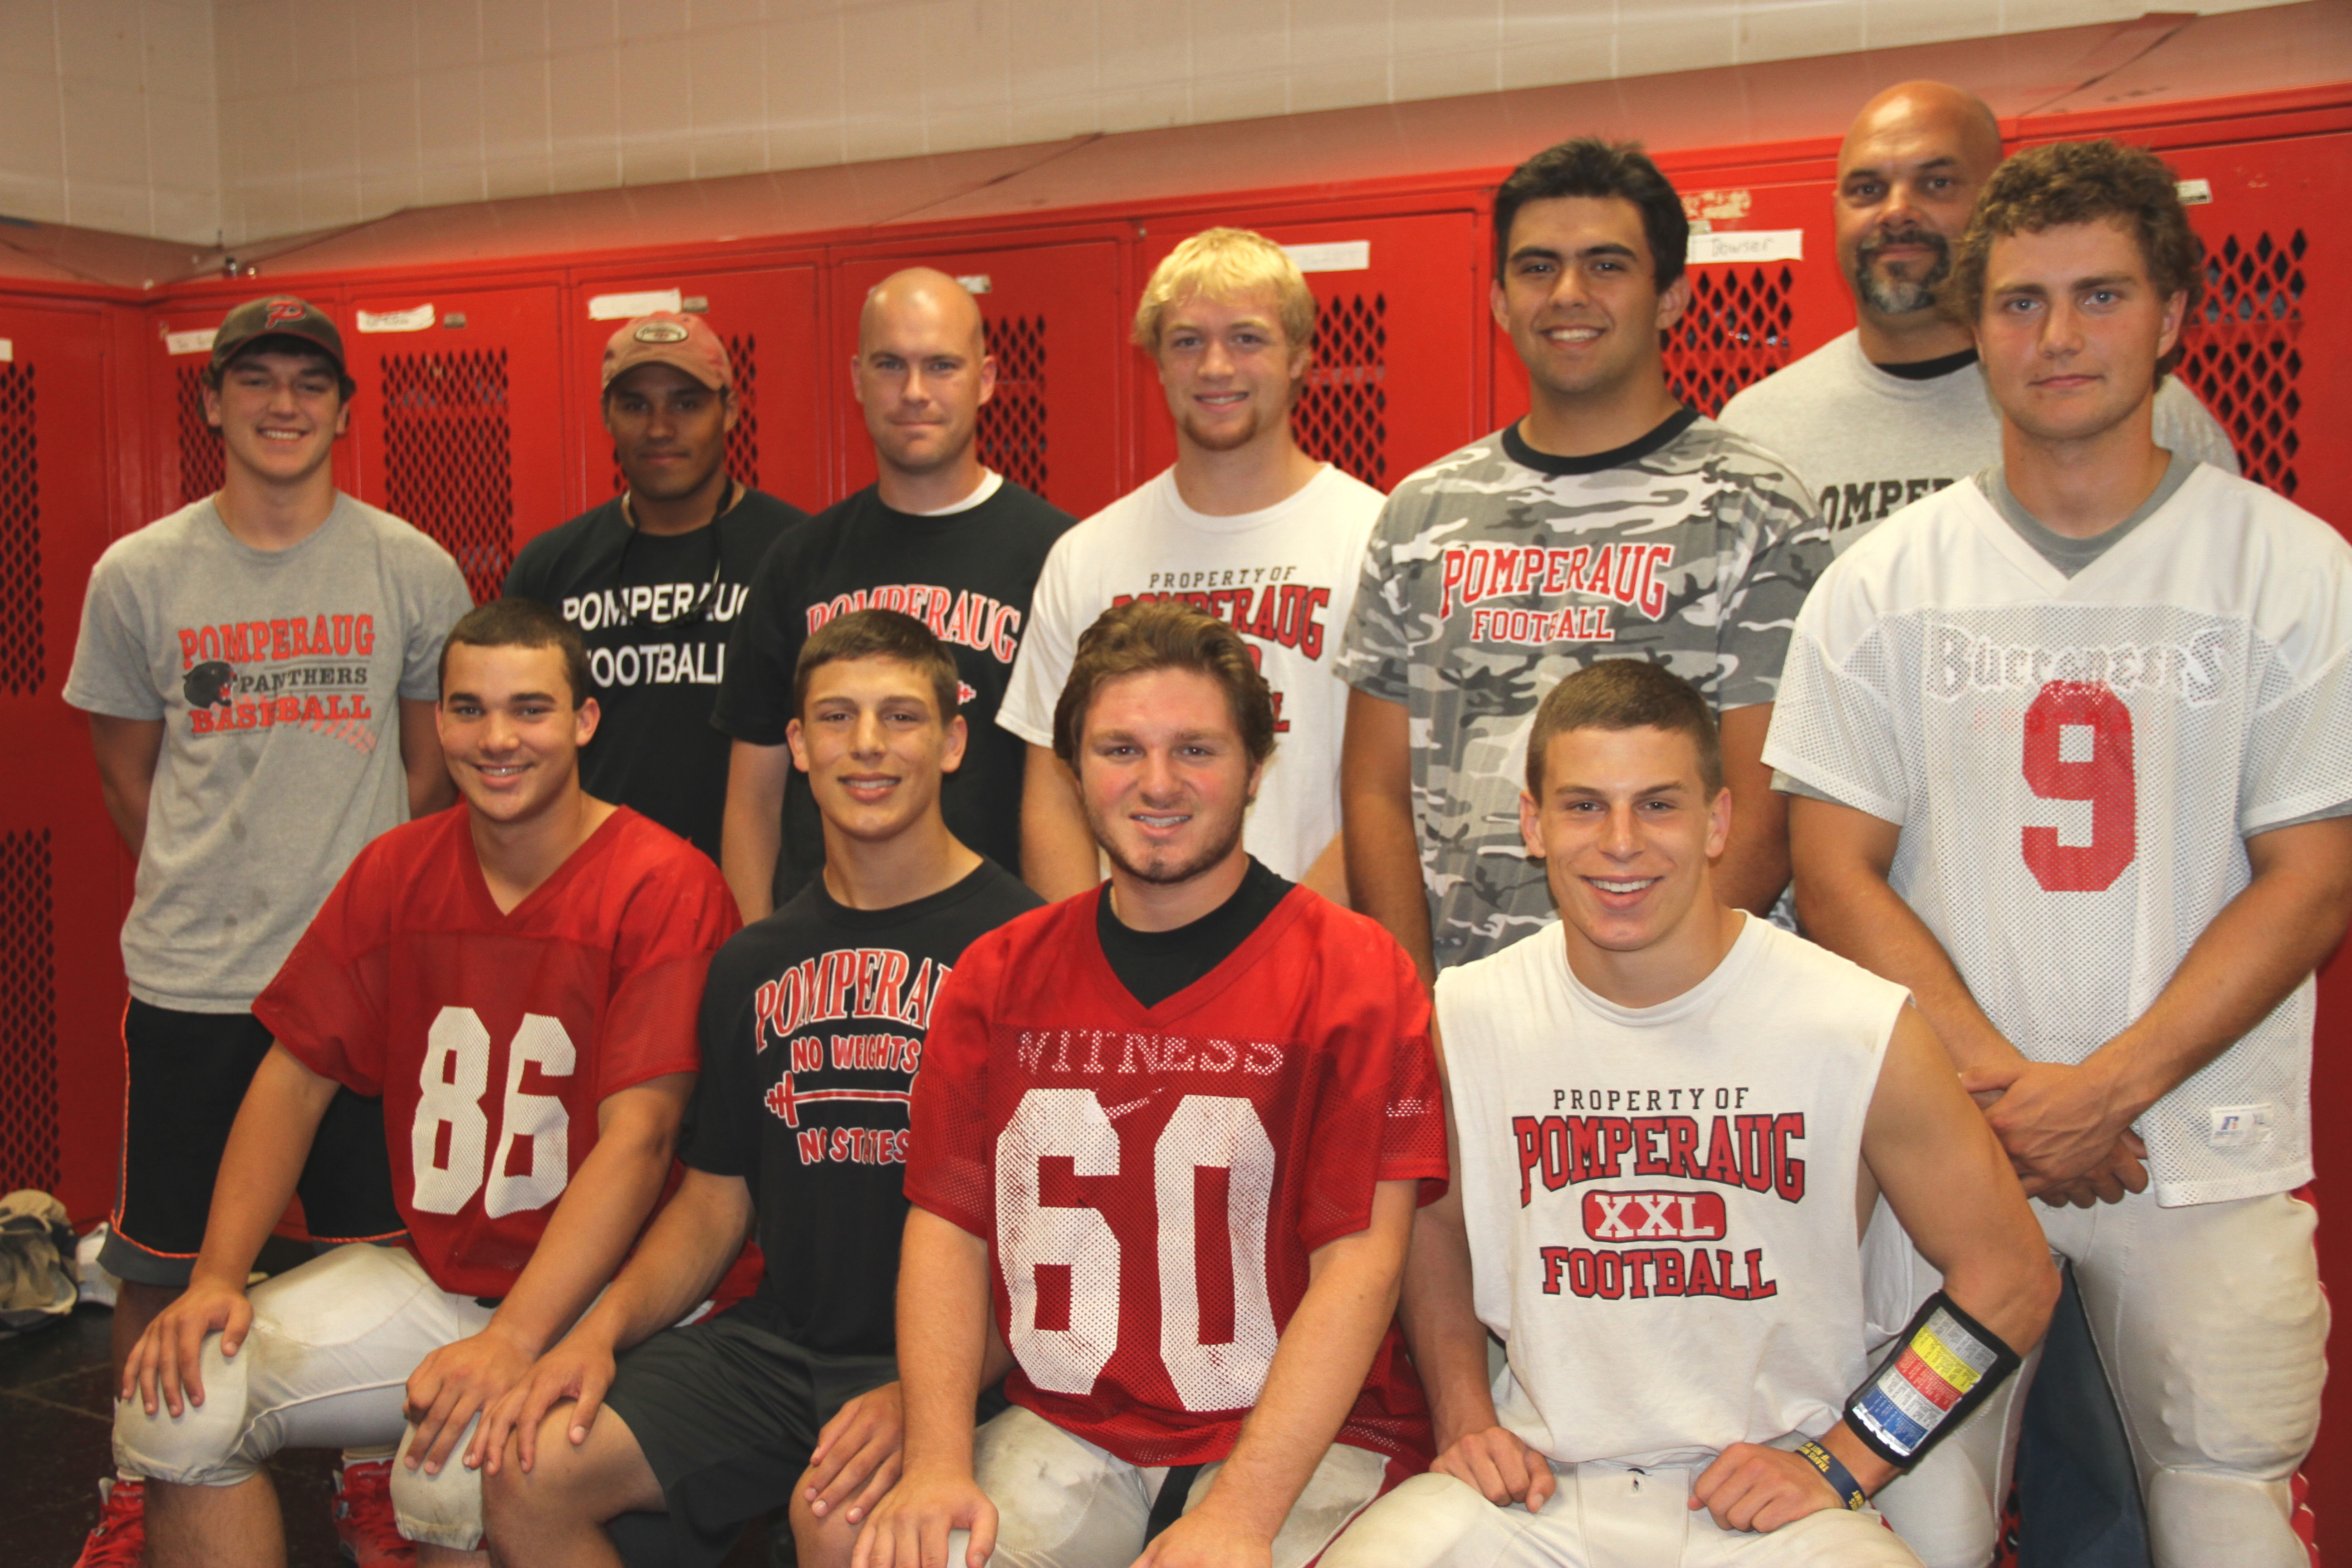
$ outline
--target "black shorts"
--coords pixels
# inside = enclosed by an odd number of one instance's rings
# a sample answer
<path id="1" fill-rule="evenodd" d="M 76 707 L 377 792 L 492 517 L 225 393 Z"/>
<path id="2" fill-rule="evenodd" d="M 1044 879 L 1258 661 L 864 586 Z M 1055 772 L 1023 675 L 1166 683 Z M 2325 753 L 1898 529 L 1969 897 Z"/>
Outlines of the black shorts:
<path id="1" fill-rule="evenodd" d="M 199 1014 L 160 1008 L 132 998 L 123 1022 L 127 1079 L 119 1196 L 100 1262 L 109 1272 L 131 1282 L 169 1288 L 185 1285 L 202 1244 L 215 1178 L 234 1120 L 252 1077 L 273 1043 L 268 1030 L 248 1013 Z M 320 1241 L 383 1240 L 405 1229 L 394 1205 L 380 1101 L 340 1087 L 319 1127 L 298 1186 L 308 1231 Z"/>
<path id="2" fill-rule="evenodd" d="M 824 1424 L 852 1397 L 897 1379 L 895 1358 L 833 1355 L 806 1350 L 752 1324 L 739 1309 L 705 1322 L 662 1331 L 622 1355 L 605 1401 L 628 1426 L 662 1489 L 668 1510 L 666 1531 L 644 1515 L 623 1515 L 608 1527 L 614 1544 L 633 1568 L 676 1563 L 683 1568 L 709 1568 L 723 1561 L 745 1521 L 787 1504 Z"/>

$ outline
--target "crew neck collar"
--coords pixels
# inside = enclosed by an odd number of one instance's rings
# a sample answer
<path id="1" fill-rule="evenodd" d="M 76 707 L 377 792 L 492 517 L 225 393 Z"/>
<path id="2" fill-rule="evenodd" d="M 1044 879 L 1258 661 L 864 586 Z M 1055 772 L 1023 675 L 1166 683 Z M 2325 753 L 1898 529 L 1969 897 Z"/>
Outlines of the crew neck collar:
<path id="1" fill-rule="evenodd" d="M 1556 478 L 1591 475 L 1630 465 L 1667 446 L 1690 427 L 1700 416 L 1696 409 L 1682 407 L 1643 436 L 1620 447 L 1584 456 L 1568 457 L 1542 452 L 1527 442 L 1516 420 L 1504 427 L 1502 434 L 1505 453 L 1514 463 Z"/>

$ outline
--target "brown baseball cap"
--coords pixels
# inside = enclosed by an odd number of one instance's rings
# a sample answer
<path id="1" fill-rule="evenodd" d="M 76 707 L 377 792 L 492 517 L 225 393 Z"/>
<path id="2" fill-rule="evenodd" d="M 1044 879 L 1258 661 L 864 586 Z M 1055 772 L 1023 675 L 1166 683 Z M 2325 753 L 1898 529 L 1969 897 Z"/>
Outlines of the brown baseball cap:
<path id="1" fill-rule="evenodd" d="M 347 374 L 342 336 L 331 319 L 309 301 L 291 295 L 276 295 L 247 301 L 229 311 L 215 334 L 209 364 L 215 373 L 225 368 L 238 352 L 259 337 L 286 336 L 303 340 L 331 358 L 339 371 Z"/>
<path id="2" fill-rule="evenodd" d="M 731 387 L 731 363 L 724 342 L 701 318 L 677 312 L 660 311 L 633 319 L 616 331 L 608 342 L 603 360 L 601 385 L 608 387 L 621 374 L 647 363 L 667 364 L 679 369 L 713 392 Z"/>

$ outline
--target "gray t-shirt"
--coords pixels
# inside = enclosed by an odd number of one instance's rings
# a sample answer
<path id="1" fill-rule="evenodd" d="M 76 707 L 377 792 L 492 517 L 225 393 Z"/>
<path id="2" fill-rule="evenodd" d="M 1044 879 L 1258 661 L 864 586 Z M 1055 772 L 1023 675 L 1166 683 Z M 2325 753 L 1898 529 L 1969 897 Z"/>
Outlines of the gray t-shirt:
<path id="1" fill-rule="evenodd" d="M 1408 708 L 1412 795 L 1437 965 L 1442 969 L 1494 952 L 1555 918 L 1542 862 L 1526 858 L 1517 823 L 1528 730 L 1542 697 L 1561 679 L 1603 658 L 1649 658 L 1688 679 L 1721 710 L 1772 701 L 1796 611 L 1831 554 L 1803 488 L 1774 455 L 1686 410 L 1628 447 L 1574 460 L 1535 452 L 1508 426 L 1410 475 L 1392 494 L 1375 527 L 1337 669 L 1351 688 Z"/>
<path id="2" fill-rule="evenodd" d="M 1979 365 L 1972 362 L 1929 380 L 1906 379 L 1870 363 L 1851 331 L 1738 394 L 1727 404 L 1719 418 L 1726 426 L 1785 458 L 1818 499 L 1821 518 L 1841 553 L 1872 526 L 1917 499 L 1985 469 L 2001 460 L 2000 421 Z M 2158 445 L 2236 475 L 2239 462 L 2225 433 L 2183 383 L 2168 375 L 2155 397 L 2154 433 Z"/>
<path id="3" fill-rule="evenodd" d="M 407 817 L 405 776 L 399 750 L 397 698 L 433 699 L 441 642 L 471 601 L 457 565 L 441 547 L 405 522 L 341 494 L 324 524 L 284 551 L 257 550 L 232 537 L 207 498 L 114 542 L 98 562 L 88 593 L 65 700 L 89 713 L 165 722 L 132 905 L 121 939 L 131 994 L 153 1005 L 206 1014 L 243 1011 L 268 984 L 339 877 L 363 844 Z"/>

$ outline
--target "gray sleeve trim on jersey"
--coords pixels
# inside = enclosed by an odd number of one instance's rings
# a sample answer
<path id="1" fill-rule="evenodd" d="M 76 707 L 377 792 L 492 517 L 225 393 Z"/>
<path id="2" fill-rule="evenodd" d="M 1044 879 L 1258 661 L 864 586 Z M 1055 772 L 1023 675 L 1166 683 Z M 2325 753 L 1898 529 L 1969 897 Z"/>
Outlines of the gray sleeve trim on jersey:
<path id="1" fill-rule="evenodd" d="M 2347 801 L 2332 806 L 2274 823 L 2265 824 L 2246 837 L 2251 838 L 2279 830 L 2346 816 L 2352 816 L 2352 801 Z"/>

